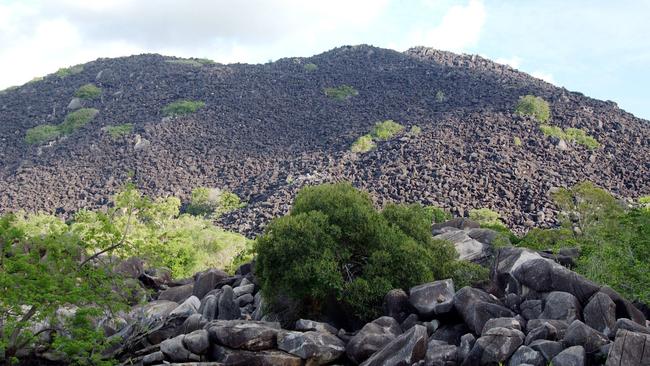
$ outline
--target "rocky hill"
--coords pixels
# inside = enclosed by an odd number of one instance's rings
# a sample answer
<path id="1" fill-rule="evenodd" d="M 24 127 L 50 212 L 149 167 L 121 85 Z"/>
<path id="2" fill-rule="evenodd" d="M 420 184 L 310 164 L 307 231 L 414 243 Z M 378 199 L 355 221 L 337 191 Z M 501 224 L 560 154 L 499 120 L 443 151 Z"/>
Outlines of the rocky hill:
<path id="1" fill-rule="evenodd" d="M 603 102 L 552 85 L 515 70 L 477 56 L 460 55 L 424 48 L 414 48 L 403 53 L 369 46 L 345 46 L 308 58 L 288 58 L 261 65 L 234 64 L 226 65 L 183 60 L 157 55 L 142 55 L 113 59 L 101 59 L 85 64 L 82 70 L 63 77 L 55 74 L 0 94 L 0 210 L 46 210 L 66 216 L 82 207 L 102 207 L 129 177 L 148 195 L 174 194 L 186 199 L 193 188 L 200 186 L 226 188 L 235 192 L 249 205 L 220 219 L 223 225 L 253 237 L 269 219 L 286 212 L 297 189 L 306 184 L 346 180 L 373 193 L 380 205 L 389 201 L 416 202 L 439 205 L 462 217 L 472 208 L 489 207 L 501 213 L 511 228 L 524 232 L 530 226 L 554 225 L 556 212 L 548 193 L 554 187 L 571 185 L 587 179 L 624 198 L 650 194 L 650 124 L 618 108 L 614 102 Z M 72 134 L 44 144 L 25 143 L 26 130 L 42 124 L 60 124 L 75 103 L 70 103 L 79 87 L 92 82 L 103 90 L 100 98 L 81 103 L 100 111 L 92 121 Z M 538 95 L 550 103 L 552 116 L 549 123 L 564 128 L 579 127 L 598 140 L 600 147 L 593 150 L 543 135 L 536 120 L 513 113 L 520 95 Z M 401 135 L 362 155 L 349 152 L 354 139 L 369 132 L 376 122 L 389 119 L 422 129 L 419 135 Z M 203 101 L 205 106 L 189 116 L 165 117 L 161 109 L 179 99 Z M 328 97 L 323 88 L 351 85 L 359 94 L 339 101 Z M 132 123 L 135 129 L 124 137 L 111 138 L 104 127 Z"/>

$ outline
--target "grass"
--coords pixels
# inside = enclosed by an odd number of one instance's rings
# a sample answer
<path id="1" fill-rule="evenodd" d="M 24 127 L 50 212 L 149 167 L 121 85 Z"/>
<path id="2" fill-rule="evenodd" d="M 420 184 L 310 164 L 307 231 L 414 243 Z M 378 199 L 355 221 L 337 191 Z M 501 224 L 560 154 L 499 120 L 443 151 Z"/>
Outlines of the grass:
<path id="1" fill-rule="evenodd" d="M 421 128 L 419 126 L 415 125 L 414 126 L 413 125 L 409 131 L 409 135 L 414 136 L 416 136 L 420 134 L 421 132 Z"/>
<path id="2" fill-rule="evenodd" d="M 84 65 L 76 65 L 68 67 L 65 68 L 61 68 L 55 72 L 55 75 L 61 78 L 64 78 L 73 75 L 81 73 L 84 69 Z"/>
<path id="3" fill-rule="evenodd" d="M 357 90 L 351 86 L 347 85 L 343 85 L 333 88 L 325 88 L 324 91 L 325 95 L 333 99 L 341 101 L 348 99 L 359 94 Z"/>
<path id="4" fill-rule="evenodd" d="M 515 110 L 518 114 L 526 116 L 530 116 L 534 118 L 540 122 L 545 122 L 549 120 L 550 116 L 550 110 L 549 103 L 540 97 L 535 96 L 531 95 L 521 96 Z"/>
<path id="5" fill-rule="evenodd" d="M 25 142 L 29 144 L 39 144 L 56 139 L 61 135 L 61 131 L 59 130 L 58 126 L 46 124 L 45 125 L 41 125 L 28 129 L 25 136 Z"/>
<path id="6" fill-rule="evenodd" d="M 522 142 L 520 138 L 516 136 L 515 136 L 513 140 L 514 145 L 518 147 L 521 146 L 522 146 Z"/>
<path id="7" fill-rule="evenodd" d="M 95 85 L 91 83 L 82 86 L 76 91 L 75 96 L 82 99 L 89 100 L 97 99 L 101 94 L 102 92 L 101 88 L 100 88 Z"/>
<path id="8" fill-rule="evenodd" d="M 207 66 L 216 64 L 216 62 L 212 60 L 205 58 L 192 58 L 190 59 L 181 59 L 165 60 L 166 63 L 183 65 L 197 67 Z"/>
<path id="9" fill-rule="evenodd" d="M 127 124 L 123 124 L 112 126 L 107 126 L 105 130 L 113 139 L 117 139 L 123 136 L 125 136 L 129 134 L 133 131 L 134 125 L 131 123 L 125 123 Z"/>
<path id="10" fill-rule="evenodd" d="M 540 125 L 540 129 L 545 136 L 550 136 L 562 139 L 566 141 L 571 141 L 584 146 L 590 149 L 595 149 L 600 146 L 599 142 L 593 137 L 587 134 L 585 130 L 574 128 L 568 128 L 564 130 L 557 126 L 553 126 L 544 124 Z"/>
<path id="11" fill-rule="evenodd" d="M 308 63 L 304 65 L 304 70 L 309 71 L 307 72 L 312 72 L 317 70 L 318 68 L 319 67 L 315 64 L 313 63 Z"/>
<path id="12" fill-rule="evenodd" d="M 351 147 L 351 151 L 355 153 L 364 153 L 369 151 L 375 148 L 376 146 L 375 142 L 373 141 L 373 137 L 369 134 L 360 137 L 353 143 Z"/>
<path id="13" fill-rule="evenodd" d="M 401 124 L 397 123 L 392 120 L 387 120 L 385 121 L 376 123 L 376 124 L 371 133 L 372 137 L 376 138 L 376 139 L 385 141 L 388 140 L 403 130 L 405 128 Z"/>
<path id="14" fill-rule="evenodd" d="M 81 128 L 89 122 L 98 114 L 99 110 L 92 108 L 83 108 L 76 111 L 70 113 L 65 117 L 64 122 L 59 125 L 58 126 L 62 134 L 68 135 Z"/>
<path id="15" fill-rule="evenodd" d="M 197 111 L 201 108 L 205 106 L 205 103 L 201 101 L 184 100 L 180 100 L 171 103 L 164 107 L 162 111 L 164 115 L 169 116 L 178 116 L 185 115 L 193 113 Z"/>

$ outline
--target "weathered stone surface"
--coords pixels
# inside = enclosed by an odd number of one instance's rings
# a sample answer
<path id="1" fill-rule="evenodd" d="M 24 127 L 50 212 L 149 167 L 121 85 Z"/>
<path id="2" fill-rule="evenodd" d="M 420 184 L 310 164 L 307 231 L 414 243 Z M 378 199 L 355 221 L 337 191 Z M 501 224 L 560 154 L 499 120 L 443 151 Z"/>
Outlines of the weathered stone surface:
<path id="1" fill-rule="evenodd" d="M 358 364 L 364 361 L 374 353 L 395 339 L 395 338 L 403 332 L 394 317 L 384 316 L 366 324 L 356 335 L 351 338 L 346 347 L 346 354 L 351 360 Z"/>
<path id="2" fill-rule="evenodd" d="M 468 333 L 461 337 L 460 344 L 458 350 L 458 362 L 461 363 L 465 360 L 471 351 L 476 341 L 475 335 Z"/>
<path id="3" fill-rule="evenodd" d="M 173 301 L 179 303 L 183 302 L 192 295 L 193 291 L 193 283 L 180 286 L 171 287 L 161 292 L 157 300 L 166 300 Z"/>
<path id="4" fill-rule="evenodd" d="M 190 360 L 191 352 L 185 348 L 183 343 L 184 335 L 180 335 L 170 339 L 165 340 L 160 343 L 160 351 L 164 354 L 166 358 L 172 361 L 186 361 Z"/>
<path id="5" fill-rule="evenodd" d="M 187 299 L 170 313 L 169 316 L 186 318 L 191 315 L 196 313 L 200 305 L 200 301 L 196 296 L 191 296 Z"/>
<path id="6" fill-rule="evenodd" d="M 523 344 L 524 338 L 524 334 L 518 330 L 498 327 L 490 329 L 478 339 L 467 357 L 462 364 L 468 366 L 473 365 L 487 365 L 504 362 Z"/>
<path id="7" fill-rule="evenodd" d="M 233 288 L 234 294 L 236 298 L 245 294 L 252 294 L 254 290 L 255 286 L 254 284 L 247 284 L 245 285 L 241 285 Z"/>
<path id="8" fill-rule="evenodd" d="M 555 328 L 556 338 L 561 339 L 563 338 L 569 325 L 566 321 L 561 320 L 543 319 L 534 319 L 529 321 L 528 320 L 526 327 L 528 331 L 538 328 L 544 324 L 548 324 Z"/>
<path id="9" fill-rule="evenodd" d="M 142 361 L 143 365 L 161 364 L 165 357 L 165 356 L 162 351 L 158 351 L 147 355 L 143 357 Z"/>
<path id="10" fill-rule="evenodd" d="M 537 340 L 532 342 L 528 346 L 532 349 L 540 353 L 544 358 L 549 363 L 552 359 L 554 357 L 562 351 L 564 347 L 561 342 L 552 341 L 546 340 Z"/>
<path id="11" fill-rule="evenodd" d="M 202 299 L 209 292 L 214 289 L 219 282 L 228 277 L 227 273 L 221 270 L 215 269 L 210 269 L 208 270 L 197 274 L 196 279 L 194 283 L 193 290 L 193 295 L 200 299 Z"/>
<path id="12" fill-rule="evenodd" d="M 462 323 L 450 324 L 446 324 L 439 327 L 436 331 L 431 334 L 430 338 L 433 339 L 443 341 L 446 343 L 456 345 L 460 345 L 461 340 L 462 336 L 466 334 L 471 332 L 469 328 L 465 324 L 461 322 Z"/>
<path id="13" fill-rule="evenodd" d="M 605 366 L 645 366 L 650 365 L 650 335 L 646 334 L 633 332 L 625 330 L 619 330 L 616 334 L 615 340 L 612 347 L 610 349 L 607 361 Z"/>
<path id="14" fill-rule="evenodd" d="M 445 229 L 449 229 L 449 228 L 462 230 L 480 228 L 480 224 L 476 222 L 466 218 L 461 217 L 457 217 L 450 220 L 432 225 L 432 233 L 434 236 L 445 232 Z"/>
<path id="15" fill-rule="evenodd" d="M 460 230 L 449 230 L 433 237 L 436 239 L 448 241 L 452 243 L 459 255 L 459 259 L 476 262 L 480 262 L 486 259 L 489 255 L 489 246 L 477 240 L 471 238 L 466 231 Z"/>
<path id="16" fill-rule="evenodd" d="M 338 333 L 338 329 L 329 324 L 306 319 L 299 319 L 296 323 L 294 329 L 298 331 L 310 331 L 327 332 L 335 335 Z"/>
<path id="17" fill-rule="evenodd" d="M 242 307 L 246 305 L 251 304 L 254 302 L 254 297 L 252 294 L 248 293 L 245 294 L 236 298 L 236 303 L 237 301 L 238 306 Z"/>
<path id="18" fill-rule="evenodd" d="M 584 347 L 586 352 L 591 353 L 596 352 L 600 347 L 609 342 L 606 336 L 578 320 L 576 320 L 570 324 L 563 339 L 564 343 L 569 346 L 575 346 L 579 345 Z"/>
<path id="19" fill-rule="evenodd" d="M 629 331 L 641 333 L 650 334 L 650 328 L 646 326 L 643 326 L 631 320 L 625 318 L 621 318 L 616 321 L 615 328 L 612 334 L 617 334 L 618 330 L 624 329 Z"/>
<path id="20" fill-rule="evenodd" d="M 540 318 L 539 317 L 542 312 L 543 306 L 542 300 L 526 300 L 521 303 L 519 307 L 520 313 L 524 318 L 528 320 Z"/>
<path id="21" fill-rule="evenodd" d="M 253 351 L 241 350 L 236 350 L 225 347 L 215 345 L 210 348 L 210 359 L 220 363 L 222 365 L 227 366 L 303 366 L 303 360 L 297 356 L 291 355 L 285 352 L 274 350 Z"/>
<path id="22" fill-rule="evenodd" d="M 553 291 L 548 294 L 545 300 L 544 309 L 538 318 L 544 319 L 566 320 L 569 324 L 575 320 L 582 320 L 581 316 L 582 308 L 577 298 L 570 293 L 557 291 Z"/>
<path id="23" fill-rule="evenodd" d="M 630 319 L 638 324 L 645 326 L 646 324 L 646 318 L 642 312 L 634 306 L 631 302 L 624 298 L 618 293 L 609 287 L 604 285 L 599 291 L 607 295 L 613 300 L 616 305 L 616 318 L 626 318 Z"/>
<path id="24" fill-rule="evenodd" d="M 489 319 L 497 317 L 513 317 L 514 313 L 503 306 L 497 299 L 483 291 L 475 288 L 468 287 L 464 287 L 455 294 L 453 302 L 457 311 L 462 317 L 467 326 L 475 333 L 480 334 L 485 324 Z"/>
<path id="25" fill-rule="evenodd" d="M 167 317 L 171 312 L 179 306 L 179 304 L 175 302 L 166 300 L 156 300 L 143 305 L 139 305 L 134 307 L 130 313 L 130 317 L 136 319 L 141 322 L 147 322 L 151 320 L 158 319 L 163 319 Z"/>
<path id="26" fill-rule="evenodd" d="M 363 366 L 379 366 L 402 365 L 410 365 L 425 358 L 427 346 L 427 335 L 425 326 L 415 325 L 413 328 L 399 336 L 382 348 L 361 364 Z"/>
<path id="27" fill-rule="evenodd" d="M 540 325 L 540 326 L 529 331 L 527 335 L 526 334 L 525 344 L 528 345 L 536 340 L 550 340 L 554 341 L 558 339 L 558 332 L 556 328 L 552 325 L 547 322 Z"/>
<path id="28" fill-rule="evenodd" d="M 81 99 L 76 97 L 74 99 L 73 97 L 67 106 L 67 109 L 73 111 L 82 108 L 82 106 Z"/>
<path id="29" fill-rule="evenodd" d="M 275 348 L 277 344 L 277 335 L 280 328 L 279 323 L 236 320 L 227 321 L 219 320 L 215 320 L 206 325 L 211 341 L 235 349 L 242 349 L 254 351 L 270 349 Z"/>
<path id="30" fill-rule="evenodd" d="M 401 289 L 393 289 L 388 292 L 385 296 L 383 300 L 382 306 L 383 310 L 383 314 L 394 318 L 401 323 L 407 316 L 411 308 L 409 301 L 409 296 Z"/>
<path id="31" fill-rule="evenodd" d="M 447 279 L 415 286 L 410 289 L 409 302 L 418 312 L 421 317 L 428 318 L 437 315 L 448 313 L 453 308 L 453 298 L 455 293 L 453 279 Z"/>
<path id="32" fill-rule="evenodd" d="M 183 339 L 183 342 L 186 349 L 195 354 L 200 355 L 204 354 L 207 352 L 209 345 L 209 336 L 208 331 L 204 329 L 200 329 L 185 335 Z"/>
<path id="33" fill-rule="evenodd" d="M 582 346 L 573 346 L 564 350 L 554 357 L 550 363 L 554 366 L 585 366 L 586 359 L 585 350 Z"/>
<path id="34" fill-rule="evenodd" d="M 616 306 L 609 296 L 599 291 L 598 293 L 594 294 L 585 307 L 583 311 L 584 317 L 584 322 L 589 326 L 606 335 L 612 334 L 616 324 Z"/>
<path id="35" fill-rule="evenodd" d="M 315 331 L 299 332 L 283 331 L 278 334 L 278 349 L 297 356 L 303 359 L 308 360 L 319 365 L 327 364 L 339 358 L 345 351 L 345 346 L 344 342 L 334 335 L 328 332 L 319 332 Z"/>
<path id="36" fill-rule="evenodd" d="M 518 348 L 510 358 L 507 365 L 510 366 L 516 366 L 526 364 L 537 366 L 545 366 L 546 364 L 544 357 L 538 352 L 527 346 L 523 345 Z"/>
<path id="37" fill-rule="evenodd" d="M 188 334 L 192 332 L 203 328 L 208 322 L 208 320 L 204 318 L 201 314 L 196 313 L 191 315 L 183 322 L 181 330 L 182 334 Z"/>
<path id="38" fill-rule="evenodd" d="M 521 331 L 522 329 L 521 323 L 515 318 L 509 317 L 503 317 L 499 318 L 493 318 L 488 320 L 485 324 L 481 332 L 481 335 L 485 333 L 490 329 L 499 327 L 511 329 L 515 329 Z"/>
<path id="39" fill-rule="evenodd" d="M 201 304 L 198 311 L 201 315 L 209 321 L 216 319 L 218 312 L 218 295 L 211 294 L 206 296 L 201 300 Z"/>
<path id="40" fill-rule="evenodd" d="M 221 294 L 218 299 L 217 306 L 218 310 L 217 319 L 222 320 L 228 320 L 239 319 L 241 315 L 239 306 L 234 297 L 234 291 L 230 286 L 226 285 L 222 287 L 223 292 Z"/>
<path id="41" fill-rule="evenodd" d="M 434 339 L 427 344 L 427 349 L 424 364 L 427 366 L 447 366 L 456 365 L 458 361 L 458 347 L 454 345 L 451 345 L 443 343 L 438 343 Z"/>

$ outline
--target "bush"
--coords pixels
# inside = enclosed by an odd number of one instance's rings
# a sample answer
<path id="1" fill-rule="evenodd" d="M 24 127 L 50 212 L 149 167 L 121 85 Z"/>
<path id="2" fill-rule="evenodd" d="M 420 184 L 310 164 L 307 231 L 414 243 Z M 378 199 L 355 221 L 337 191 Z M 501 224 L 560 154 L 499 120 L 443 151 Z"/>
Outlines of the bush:
<path id="1" fill-rule="evenodd" d="M 514 145 L 518 147 L 521 146 L 522 146 L 522 142 L 520 138 L 516 136 L 515 136 L 513 140 Z"/>
<path id="2" fill-rule="evenodd" d="M 192 58 L 188 59 L 179 59 L 165 60 L 166 63 L 183 65 L 197 67 L 207 66 L 217 64 L 214 61 L 206 58 Z"/>
<path id="3" fill-rule="evenodd" d="M 413 125 L 409 131 L 409 135 L 414 136 L 416 136 L 420 134 L 421 132 L 421 128 L 419 126 L 415 125 L 414 126 Z"/>
<path id="4" fill-rule="evenodd" d="M 169 104 L 163 108 L 163 114 L 167 116 L 179 116 L 194 113 L 206 105 L 201 101 L 184 100 L 180 100 Z"/>
<path id="5" fill-rule="evenodd" d="M 61 133 L 58 127 L 53 125 L 45 124 L 46 125 L 41 125 L 28 129 L 25 136 L 25 142 L 29 144 L 39 144 L 53 140 L 59 137 Z"/>
<path id="6" fill-rule="evenodd" d="M 97 109 L 91 108 L 82 108 L 70 113 L 66 116 L 64 120 L 58 127 L 62 134 L 70 134 L 77 130 L 81 128 L 91 121 L 99 112 Z"/>
<path id="7" fill-rule="evenodd" d="M 376 146 L 371 135 L 367 134 L 360 137 L 353 143 L 351 147 L 351 151 L 355 153 L 364 153 L 369 151 L 375 148 Z"/>
<path id="8" fill-rule="evenodd" d="M 317 71 L 318 67 L 316 64 L 312 63 L 308 63 L 304 65 L 304 69 L 309 72 Z"/>
<path id="9" fill-rule="evenodd" d="M 271 301 L 286 296 L 299 302 L 304 313 L 318 312 L 324 304 L 335 300 L 352 314 L 362 319 L 371 319 L 379 314 L 380 305 L 384 295 L 393 288 L 406 288 L 435 279 L 446 278 L 451 275 L 456 265 L 457 252 L 450 243 L 433 240 L 430 231 L 430 221 L 425 209 L 418 205 L 387 205 L 382 212 L 376 212 L 368 195 L 355 189 L 348 182 L 304 188 L 298 193 L 290 215 L 272 221 L 256 242 L 255 247 L 257 253 L 256 270 L 265 298 Z"/>
<path id="10" fill-rule="evenodd" d="M 387 120 L 385 121 L 376 123 L 371 133 L 373 137 L 379 140 L 388 140 L 403 130 L 405 128 L 401 124 L 397 123 L 392 120 Z"/>
<path id="11" fill-rule="evenodd" d="M 480 209 L 474 209 L 470 210 L 469 214 L 469 218 L 474 221 L 482 225 L 499 225 L 503 226 L 503 224 L 500 220 L 500 216 L 499 213 L 492 210 L 488 208 L 482 208 Z"/>
<path id="12" fill-rule="evenodd" d="M 428 219 L 429 217 L 429 222 L 437 223 L 441 223 L 452 219 L 452 215 L 448 212 L 441 208 L 433 206 L 426 206 L 425 209 Z"/>
<path id="13" fill-rule="evenodd" d="M 76 91 L 75 96 L 82 99 L 91 100 L 96 99 L 101 95 L 102 91 L 101 89 L 93 84 L 89 83 L 82 86 Z"/>
<path id="14" fill-rule="evenodd" d="M 111 138 L 116 139 L 129 134 L 133 131 L 134 125 L 131 123 L 125 123 L 127 124 L 123 124 L 112 126 L 108 126 L 105 128 L 106 132 L 110 135 Z"/>
<path id="15" fill-rule="evenodd" d="M 187 208 L 187 212 L 193 215 L 202 216 L 209 216 L 215 219 L 226 213 L 245 206 L 237 195 L 229 191 L 223 191 L 218 189 L 203 187 L 198 187 L 193 190 L 191 194 L 191 201 Z"/>
<path id="16" fill-rule="evenodd" d="M 357 90 L 351 86 L 347 85 L 343 85 L 333 88 L 325 88 L 324 91 L 325 95 L 329 97 L 340 101 L 348 99 L 359 94 Z"/>
<path id="17" fill-rule="evenodd" d="M 58 69 L 55 73 L 55 75 L 61 78 L 63 78 L 83 72 L 85 66 L 81 65 L 75 65 L 70 67 L 62 68 Z"/>
<path id="18" fill-rule="evenodd" d="M 518 114 L 532 117 L 541 122 L 545 122 L 549 120 L 550 116 L 550 110 L 549 103 L 540 97 L 535 96 L 531 95 L 521 96 L 515 110 Z"/>
<path id="19" fill-rule="evenodd" d="M 563 130 L 559 127 L 542 124 L 539 129 L 547 136 L 551 136 L 571 142 L 574 142 L 584 146 L 590 149 L 595 149 L 600 146 L 599 142 L 594 138 L 590 136 L 583 130 L 575 128 L 568 128 Z"/>
<path id="20" fill-rule="evenodd" d="M 446 99 L 445 93 L 441 90 L 438 90 L 436 93 L 435 98 L 436 98 L 436 102 L 441 103 L 445 101 Z"/>

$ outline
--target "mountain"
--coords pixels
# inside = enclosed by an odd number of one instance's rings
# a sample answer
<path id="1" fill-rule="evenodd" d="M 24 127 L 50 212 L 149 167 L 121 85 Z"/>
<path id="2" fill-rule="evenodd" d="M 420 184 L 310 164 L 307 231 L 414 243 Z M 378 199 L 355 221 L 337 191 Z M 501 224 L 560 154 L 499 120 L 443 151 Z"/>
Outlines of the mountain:
<path id="1" fill-rule="evenodd" d="M 62 71 L 0 94 L 0 211 L 43 210 L 66 216 L 81 208 L 100 208 L 129 178 L 145 193 L 156 196 L 172 194 L 187 200 L 192 189 L 201 185 L 232 190 L 248 203 L 246 207 L 221 217 L 221 224 L 250 236 L 257 235 L 269 219 L 287 212 L 294 193 L 305 184 L 345 180 L 371 192 L 379 205 L 394 201 L 439 205 L 463 217 L 473 208 L 488 207 L 500 213 L 507 224 L 516 231 L 556 224 L 556 210 L 549 195 L 553 188 L 589 180 L 623 198 L 650 194 L 650 124 L 618 108 L 614 102 L 597 100 L 552 85 L 511 68 L 477 56 L 461 55 L 420 47 L 402 52 L 362 45 L 340 47 L 310 58 L 287 58 L 265 64 L 218 64 L 149 54 L 89 62 L 71 72 Z M 101 88 L 101 98 L 82 101 L 83 106 L 100 110 L 96 117 L 70 134 L 40 145 L 25 142 L 27 130 L 43 124 L 62 124 L 77 90 L 90 82 Z M 580 128 L 601 144 L 595 149 L 543 135 L 536 120 L 513 112 L 521 95 L 537 95 L 550 103 L 551 117 L 548 123 L 563 128 Z M 369 133 L 377 122 L 391 119 L 409 128 L 417 125 L 422 132 L 377 142 L 377 148 L 362 154 L 351 153 L 350 146 L 360 136 Z M 201 101 L 206 104 L 193 114 L 176 117 L 164 116 L 163 107 L 179 99 Z M 340 100 L 326 96 L 324 89 L 351 85 L 359 94 Z M 133 132 L 112 139 L 105 127 L 133 123 Z"/>

